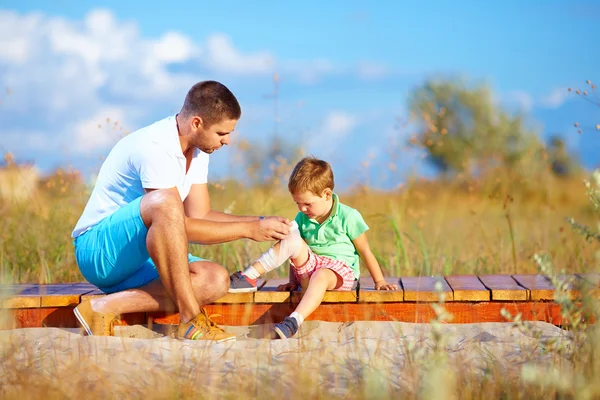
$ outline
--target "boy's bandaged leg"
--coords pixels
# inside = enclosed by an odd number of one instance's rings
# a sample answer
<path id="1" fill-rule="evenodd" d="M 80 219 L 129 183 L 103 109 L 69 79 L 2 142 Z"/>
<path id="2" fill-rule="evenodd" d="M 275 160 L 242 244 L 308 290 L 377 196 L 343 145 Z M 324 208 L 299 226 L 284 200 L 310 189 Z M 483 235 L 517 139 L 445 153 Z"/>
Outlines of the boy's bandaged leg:
<path id="1" fill-rule="evenodd" d="M 257 262 L 259 262 L 264 268 L 266 272 L 268 272 L 278 267 L 289 259 L 298 257 L 303 249 L 304 243 L 300 235 L 297 223 L 293 220 L 293 225 L 288 236 L 284 239 L 280 241 L 278 245 L 271 248 L 258 258 Z"/>

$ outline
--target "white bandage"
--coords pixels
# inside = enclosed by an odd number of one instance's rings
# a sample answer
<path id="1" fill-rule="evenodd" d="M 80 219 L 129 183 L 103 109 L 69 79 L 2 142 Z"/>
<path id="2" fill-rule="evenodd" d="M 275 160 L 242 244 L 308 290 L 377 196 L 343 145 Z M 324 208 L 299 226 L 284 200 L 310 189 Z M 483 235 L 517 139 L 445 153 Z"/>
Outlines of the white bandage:
<path id="1" fill-rule="evenodd" d="M 288 236 L 279 242 L 279 247 L 278 252 L 273 246 L 256 260 L 263 266 L 266 272 L 268 272 L 278 267 L 291 258 L 295 258 L 299 256 L 303 247 L 303 241 L 300 235 L 297 223 L 293 220 L 293 225 Z"/>

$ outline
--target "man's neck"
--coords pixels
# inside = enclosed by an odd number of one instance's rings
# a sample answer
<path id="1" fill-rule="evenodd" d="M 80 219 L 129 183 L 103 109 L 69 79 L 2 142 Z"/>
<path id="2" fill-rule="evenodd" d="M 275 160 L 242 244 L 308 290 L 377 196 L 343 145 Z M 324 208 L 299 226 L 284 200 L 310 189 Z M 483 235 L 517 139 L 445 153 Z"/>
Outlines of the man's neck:
<path id="1" fill-rule="evenodd" d="M 182 150 L 182 154 L 185 155 L 187 154 L 191 147 L 188 142 L 187 137 L 182 131 L 180 127 L 180 114 L 176 114 L 176 123 L 180 145 Z"/>

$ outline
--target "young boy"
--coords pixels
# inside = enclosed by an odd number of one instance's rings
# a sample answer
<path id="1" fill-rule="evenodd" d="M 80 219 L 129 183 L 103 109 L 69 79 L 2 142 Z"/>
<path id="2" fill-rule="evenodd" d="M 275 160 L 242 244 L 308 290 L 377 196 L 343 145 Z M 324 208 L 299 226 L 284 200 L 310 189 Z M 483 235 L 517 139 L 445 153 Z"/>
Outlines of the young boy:
<path id="1" fill-rule="evenodd" d="M 375 283 L 375 288 L 379 290 L 397 290 L 398 286 L 385 281 L 378 263 L 369 246 L 365 232 L 369 229 L 358 211 L 339 202 L 338 196 L 334 193 L 334 178 L 330 165 L 326 162 L 312 157 L 308 157 L 301 160 L 295 167 L 289 180 L 288 188 L 300 211 L 295 218 L 295 223 L 289 235 L 260 256 L 255 262 L 244 271 L 234 273 L 230 278 L 230 293 L 256 291 L 256 280 L 262 275 L 278 267 L 289 259 L 291 267 L 289 284 L 279 285 L 278 290 L 285 291 L 296 290 L 299 284 L 306 291 L 294 312 L 273 328 L 280 338 L 290 338 L 295 334 L 302 323 L 320 304 L 327 290 L 351 290 L 360 273 L 359 257 L 362 258 Z"/>

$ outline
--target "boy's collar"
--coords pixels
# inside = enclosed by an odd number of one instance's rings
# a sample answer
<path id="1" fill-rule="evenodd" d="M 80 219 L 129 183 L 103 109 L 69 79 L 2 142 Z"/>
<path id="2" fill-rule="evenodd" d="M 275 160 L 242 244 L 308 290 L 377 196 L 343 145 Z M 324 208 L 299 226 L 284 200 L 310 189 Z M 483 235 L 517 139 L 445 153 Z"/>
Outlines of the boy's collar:
<path id="1" fill-rule="evenodd" d="M 331 212 L 327 219 L 322 222 L 324 223 L 320 223 L 315 219 L 308 219 L 313 222 L 321 225 L 330 220 L 337 214 L 339 207 L 339 198 L 337 194 L 333 193 L 332 194 L 332 198 L 333 202 Z"/>

